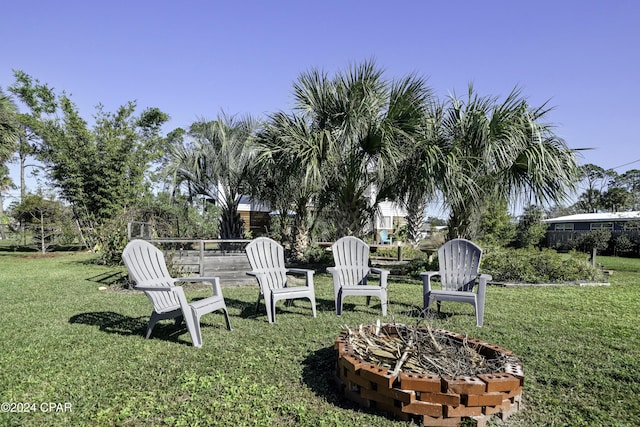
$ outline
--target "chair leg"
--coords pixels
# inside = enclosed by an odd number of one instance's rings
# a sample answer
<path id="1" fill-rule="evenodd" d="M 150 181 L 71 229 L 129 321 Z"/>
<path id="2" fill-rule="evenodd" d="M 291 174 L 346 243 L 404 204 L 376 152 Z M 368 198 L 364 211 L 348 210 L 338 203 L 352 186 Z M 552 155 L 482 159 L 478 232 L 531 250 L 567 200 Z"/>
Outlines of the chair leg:
<path id="1" fill-rule="evenodd" d="M 222 309 L 225 319 L 227 330 L 231 331 L 232 329 L 229 316 L 228 311 L 225 306 L 225 308 L 222 308 Z"/>
<path id="2" fill-rule="evenodd" d="M 337 294 L 335 300 L 335 305 L 336 315 L 340 316 L 342 313 L 342 304 L 343 306 L 342 298 L 343 298 L 342 294 L 342 290 L 340 290 Z"/>
<path id="3" fill-rule="evenodd" d="M 268 321 L 270 323 L 274 323 L 275 321 L 275 303 L 273 299 L 273 296 L 269 293 L 265 293 L 264 295 L 265 305 L 267 313 Z"/>
<path id="4" fill-rule="evenodd" d="M 150 318 L 145 338 L 148 339 L 150 338 L 152 331 L 157 322 L 161 319 L 160 315 L 154 311 L 151 315 Z"/>
<path id="5" fill-rule="evenodd" d="M 200 326 L 200 317 L 198 313 L 191 306 L 191 313 L 184 313 L 185 323 L 187 324 L 187 328 L 191 337 L 192 341 L 194 347 L 202 347 L 202 340 Z"/>
<path id="6" fill-rule="evenodd" d="M 383 292 L 380 296 L 381 303 L 382 309 L 382 316 L 386 316 L 387 314 L 387 306 L 388 304 L 387 300 L 387 296 L 386 292 Z"/>
<path id="7" fill-rule="evenodd" d="M 316 316 L 316 303 L 315 296 L 311 296 L 313 297 L 309 297 L 309 299 L 311 303 L 312 312 L 314 319 Z"/>
<path id="8" fill-rule="evenodd" d="M 484 297 L 478 297 L 477 304 L 473 304 L 476 311 L 476 321 L 477 327 L 482 327 L 483 325 L 484 311 L 485 300 L 484 302 Z"/>

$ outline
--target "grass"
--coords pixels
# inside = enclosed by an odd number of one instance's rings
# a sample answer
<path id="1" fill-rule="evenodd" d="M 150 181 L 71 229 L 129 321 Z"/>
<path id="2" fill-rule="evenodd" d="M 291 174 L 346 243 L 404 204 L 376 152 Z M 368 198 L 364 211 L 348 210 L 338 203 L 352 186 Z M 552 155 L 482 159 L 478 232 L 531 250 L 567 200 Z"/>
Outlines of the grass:
<path id="1" fill-rule="evenodd" d="M 267 324 L 265 310 L 254 316 L 257 287 L 226 287 L 223 291 L 230 310 L 233 332 L 226 331 L 221 314 L 203 316 L 203 349 L 192 348 L 186 329 L 176 329 L 170 321 L 157 326 L 153 340 L 142 339 L 151 307 L 143 293 L 98 290 L 117 270 L 92 264 L 90 253 L 70 253 L 43 257 L 37 254 L 0 252 L 1 314 L 0 401 L 21 403 L 22 413 L 0 412 L 0 426 L 55 426 L 72 425 L 105 426 L 208 425 L 269 426 L 404 426 L 408 424 L 358 409 L 338 396 L 329 380 L 334 361 L 333 342 L 344 327 L 375 322 L 380 316 L 379 304 L 366 308 L 363 299 L 347 298 L 343 317 L 334 316 L 331 280 L 319 273 L 315 281 L 319 312 L 317 319 L 311 318 L 309 302 L 299 301 L 292 308 L 279 304 L 276 324 Z M 637 327 L 640 310 L 640 260 L 623 260 L 598 256 L 598 262 L 615 271 L 608 287 L 537 287 L 515 288 L 489 287 L 484 328 L 476 328 L 471 305 L 444 303 L 443 310 L 452 316 L 429 320 L 433 325 L 465 334 L 511 349 L 522 359 L 525 371 L 524 408 L 501 425 L 516 426 L 629 426 L 640 425 L 640 335 Z M 414 282 L 391 282 L 388 321 L 417 322 L 410 314 L 412 306 L 420 304 L 422 288 Z M 206 296 L 204 289 L 188 288 L 189 298 Z"/>

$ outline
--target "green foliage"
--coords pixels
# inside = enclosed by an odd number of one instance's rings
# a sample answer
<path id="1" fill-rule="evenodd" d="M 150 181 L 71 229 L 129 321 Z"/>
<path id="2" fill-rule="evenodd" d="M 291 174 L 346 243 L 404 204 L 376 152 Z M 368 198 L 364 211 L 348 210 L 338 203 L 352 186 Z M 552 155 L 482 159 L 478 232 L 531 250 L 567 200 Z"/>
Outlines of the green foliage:
<path id="1" fill-rule="evenodd" d="M 622 234 L 614 239 L 614 254 L 619 255 L 629 254 L 634 251 L 636 245 L 626 236 L 626 235 Z"/>
<path id="2" fill-rule="evenodd" d="M 599 229 L 597 230 L 592 230 L 585 233 L 581 233 L 574 241 L 570 242 L 575 248 L 586 252 L 590 252 L 594 250 L 601 251 L 608 250 L 611 239 L 611 231 L 607 229 Z"/>
<path id="3" fill-rule="evenodd" d="M 600 281 L 604 280 L 602 272 L 592 266 L 586 259 L 584 255 L 574 252 L 567 254 L 560 254 L 550 249 L 543 249 L 525 248 L 517 249 L 494 247 L 488 247 L 484 250 L 481 270 L 485 273 L 491 274 L 495 282 L 514 283 L 561 283 L 577 281 Z"/>
<path id="4" fill-rule="evenodd" d="M 127 224 L 135 219 L 136 215 L 135 211 L 128 210 L 120 213 L 109 220 L 102 222 L 97 230 L 95 231 L 96 245 L 93 249 L 99 254 L 96 262 L 107 265 L 116 265 L 121 263 L 121 254 L 128 241 L 127 230 Z"/>
<path id="5" fill-rule="evenodd" d="M 548 225 L 542 222 L 544 218 L 544 211 L 540 207 L 533 205 L 529 205 L 524 211 L 518 222 L 516 228 L 515 245 L 518 247 L 539 247 L 543 244 Z"/>
<path id="6" fill-rule="evenodd" d="M 23 117 L 37 137 L 35 155 L 44 165 L 48 176 L 59 190 L 63 198 L 73 206 L 75 214 L 89 232 L 125 207 L 135 206 L 147 191 L 145 176 L 150 163 L 160 157 L 163 140 L 159 133 L 161 125 L 168 120 L 168 116 L 153 107 L 135 116 L 136 104 L 131 102 L 119 107 L 115 113 L 105 112 L 100 104 L 95 115 L 95 126 L 90 128 L 70 98 L 64 93 L 58 95 L 50 88 L 22 72 L 15 72 L 16 82 L 10 89 L 29 107 L 31 114 Z"/>
<path id="7" fill-rule="evenodd" d="M 0 165 L 2 165 L 12 157 L 20 135 L 20 128 L 18 120 L 18 110 L 12 98 L 4 93 L 0 87 Z"/>
<path id="8" fill-rule="evenodd" d="M 417 260 L 421 259 L 423 260 L 428 258 L 428 254 L 420 249 L 420 247 L 411 245 L 404 244 L 401 248 L 402 259 L 407 260 Z M 375 256 L 378 257 L 396 259 L 398 258 L 398 246 L 389 246 L 377 247 L 375 251 Z"/>
<path id="9" fill-rule="evenodd" d="M 14 220 L 31 231 L 34 246 L 44 253 L 51 246 L 56 244 L 67 245 L 74 242 L 76 238 L 76 234 L 72 222 L 72 215 L 70 211 L 58 201 L 53 200 L 46 198 L 41 194 L 27 194 L 21 202 L 12 204 L 10 210 Z"/>
<path id="10" fill-rule="evenodd" d="M 514 239 L 516 232 L 515 226 L 512 221 L 512 217 L 508 212 L 506 199 L 500 199 L 494 203 L 488 203 L 483 206 L 484 209 L 480 218 L 480 223 L 478 231 L 479 239 L 484 242 L 490 245 L 505 246 L 509 245 Z"/>

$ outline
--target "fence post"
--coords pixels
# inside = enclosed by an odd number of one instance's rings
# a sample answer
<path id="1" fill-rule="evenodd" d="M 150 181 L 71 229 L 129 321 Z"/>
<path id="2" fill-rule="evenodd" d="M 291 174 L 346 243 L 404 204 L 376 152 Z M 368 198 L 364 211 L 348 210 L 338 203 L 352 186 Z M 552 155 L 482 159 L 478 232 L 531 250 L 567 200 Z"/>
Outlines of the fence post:
<path id="1" fill-rule="evenodd" d="M 204 240 L 200 240 L 199 243 L 200 243 L 199 264 L 199 274 L 200 276 L 204 276 L 204 253 L 205 245 Z"/>

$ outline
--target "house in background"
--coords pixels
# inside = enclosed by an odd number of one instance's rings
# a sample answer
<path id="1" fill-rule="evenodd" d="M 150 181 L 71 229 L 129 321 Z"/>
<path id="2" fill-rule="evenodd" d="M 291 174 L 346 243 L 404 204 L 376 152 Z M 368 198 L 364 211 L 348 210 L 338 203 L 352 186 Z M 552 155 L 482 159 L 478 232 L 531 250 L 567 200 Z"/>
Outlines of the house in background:
<path id="1" fill-rule="evenodd" d="M 270 226 L 271 214 L 271 209 L 267 203 L 257 202 L 252 200 L 247 196 L 242 196 L 238 208 L 238 212 L 243 221 L 243 233 L 251 232 L 252 237 L 256 237 L 268 234 Z"/>
<path id="2" fill-rule="evenodd" d="M 610 230 L 614 238 L 622 234 L 626 234 L 631 239 L 637 238 L 640 231 L 640 211 L 633 211 L 629 212 L 601 213 L 578 214 L 548 219 L 543 221 L 549 225 L 547 232 L 547 247 L 553 247 L 562 246 L 571 240 L 576 239 L 580 234 L 594 230 L 605 229 Z M 629 225 L 635 225 L 633 228 Z"/>

